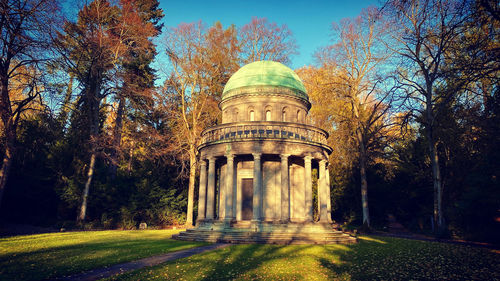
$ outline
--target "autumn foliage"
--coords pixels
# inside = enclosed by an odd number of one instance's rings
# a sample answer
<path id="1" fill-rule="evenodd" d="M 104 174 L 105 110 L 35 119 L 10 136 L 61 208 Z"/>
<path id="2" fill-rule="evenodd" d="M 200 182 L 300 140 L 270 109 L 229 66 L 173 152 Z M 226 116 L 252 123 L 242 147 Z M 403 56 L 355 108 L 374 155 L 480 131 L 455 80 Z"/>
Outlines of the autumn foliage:
<path id="1" fill-rule="evenodd" d="M 0 171 L 0 217 L 2 221 L 68 227 L 133 229 L 142 221 L 152 226 L 192 225 L 196 218 L 197 182 L 200 136 L 203 130 L 220 122 L 219 103 L 224 86 L 233 73 L 245 64 L 259 60 L 275 60 L 291 66 L 299 47 L 290 28 L 263 18 L 254 17 L 241 26 L 204 23 L 200 21 L 163 27 L 163 12 L 157 0 L 93 0 L 81 5 L 75 19 L 62 17 L 56 0 L 7 0 L 0 5 L 2 39 L 0 43 L 0 116 L 2 165 Z M 367 7 L 358 16 L 332 23 L 330 43 L 318 48 L 310 65 L 296 70 L 307 89 L 312 106 L 307 122 L 328 131 L 333 152 L 329 159 L 333 219 L 347 227 L 364 225 L 365 230 L 387 228 L 389 215 L 398 219 L 407 230 L 443 236 L 495 241 L 500 237 L 498 184 L 500 156 L 498 151 L 500 102 L 498 92 L 500 64 L 499 45 L 500 18 L 496 1 L 424 0 L 401 1 L 391 0 L 378 7 Z"/>

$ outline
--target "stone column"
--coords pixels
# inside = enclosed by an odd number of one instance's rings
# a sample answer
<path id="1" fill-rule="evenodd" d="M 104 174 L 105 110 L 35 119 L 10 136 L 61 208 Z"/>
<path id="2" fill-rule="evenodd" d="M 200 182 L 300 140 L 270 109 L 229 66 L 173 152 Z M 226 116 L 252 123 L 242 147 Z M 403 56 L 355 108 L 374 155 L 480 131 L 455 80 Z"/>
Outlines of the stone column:
<path id="1" fill-rule="evenodd" d="M 236 187 L 236 201 L 235 205 L 236 209 L 235 213 L 236 215 L 236 221 L 241 221 L 242 219 L 242 183 L 240 179 L 235 185 Z M 237 164 L 236 173 L 236 180 L 238 181 L 238 169 L 240 169 L 240 164 Z"/>
<path id="2" fill-rule="evenodd" d="M 328 222 L 327 215 L 327 197 L 326 176 L 326 160 L 321 160 L 319 163 L 319 174 L 318 195 L 318 205 L 319 209 L 318 209 L 320 217 L 319 221 L 322 222 Z"/>
<path id="3" fill-rule="evenodd" d="M 233 197 L 232 202 L 233 206 L 232 211 L 232 218 L 235 219 L 236 219 L 237 210 L 238 190 L 238 166 L 235 160 L 234 159 L 233 172 L 233 189 L 232 193 Z"/>
<path id="4" fill-rule="evenodd" d="M 312 198 L 312 184 L 311 167 L 311 163 L 312 157 L 310 156 L 306 156 L 304 157 L 305 169 L 305 180 L 304 178 L 305 184 L 305 210 L 306 214 L 305 215 L 306 221 L 311 222 L 313 221 L 313 217 Z"/>
<path id="5" fill-rule="evenodd" d="M 234 155 L 230 154 L 226 156 L 227 160 L 226 169 L 226 173 L 225 175 L 226 179 L 225 188 L 226 186 L 225 199 L 225 220 L 230 221 L 234 218 L 233 211 L 233 196 L 234 174 Z"/>
<path id="6" fill-rule="evenodd" d="M 330 173 L 329 175 L 328 164 L 326 167 L 326 177 L 327 195 L 327 218 L 328 222 L 332 223 L 331 212 L 331 204 L 330 187 Z"/>
<path id="7" fill-rule="evenodd" d="M 290 202 L 289 173 L 288 160 L 289 154 L 282 154 L 281 156 L 280 154 L 281 160 L 281 215 L 281 220 L 284 221 L 289 221 L 290 217 Z"/>
<path id="8" fill-rule="evenodd" d="M 198 210 L 198 214 L 197 221 L 205 219 L 206 196 L 207 180 L 207 172 L 206 161 L 202 159 L 200 163 L 200 178 L 199 189 Z"/>
<path id="9" fill-rule="evenodd" d="M 273 221 L 278 223 L 281 219 L 281 201 L 282 203 L 281 196 L 281 167 L 277 165 L 273 167 L 273 174 L 275 179 L 275 183 L 273 193 L 274 200 L 273 201 L 274 204 L 273 209 L 274 216 L 273 217 Z"/>
<path id="10" fill-rule="evenodd" d="M 206 219 L 213 220 L 214 218 L 214 212 L 215 184 L 215 160 L 217 160 L 213 157 L 209 157 L 208 180 L 207 200 L 206 215 Z"/>
<path id="11" fill-rule="evenodd" d="M 215 208 L 217 211 L 215 217 L 218 220 L 223 220 L 225 217 L 225 206 L 226 202 L 225 198 L 226 190 L 226 164 L 222 164 L 217 168 L 216 177 L 216 190 L 218 190 L 218 196 L 217 207 Z"/>
<path id="12" fill-rule="evenodd" d="M 261 198 L 262 190 L 261 192 L 262 185 L 262 181 L 261 158 L 261 154 L 259 153 L 253 153 L 254 160 L 253 181 L 253 220 L 258 222 L 261 218 L 261 208 L 262 210 L 261 203 Z"/>

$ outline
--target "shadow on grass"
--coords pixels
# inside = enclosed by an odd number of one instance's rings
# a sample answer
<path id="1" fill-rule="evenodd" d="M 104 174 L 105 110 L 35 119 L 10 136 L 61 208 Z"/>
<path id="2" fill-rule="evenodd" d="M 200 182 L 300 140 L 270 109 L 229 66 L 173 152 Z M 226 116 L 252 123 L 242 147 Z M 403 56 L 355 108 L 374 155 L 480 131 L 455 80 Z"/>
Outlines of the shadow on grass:
<path id="1" fill-rule="evenodd" d="M 204 280 L 231 280 L 235 278 L 250 279 L 263 279 L 265 276 L 259 276 L 258 272 L 252 272 L 256 269 L 262 268 L 264 264 L 271 262 L 280 256 L 279 252 L 286 252 L 281 255 L 290 255 L 297 251 L 291 247 L 274 245 L 252 244 L 248 244 L 246 245 L 239 245 L 235 247 L 230 247 L 223 250 L 225 253 L 220 256 L 219 260 L 208 274 L 201 279 Z M 282 277 L 288 280 L 290 280 L 301 277 L 291 273 L 281 272 Z"/>
<path id="2" fill-rule="evenodd" d="M 242 279 L 246 280 L 281 279 L 289 280 L 305 278 L 299 274 L 287 271 L 285 267 L 280 271 L 276 271 L 273 261 L 277 259 L 297 254 L 297 251 L 308 246 L 286 246 L 255 244 L 237 244 L 228 247 L 178 260 L 169 262 L 150 268 L 144 269 L 127 274 L 114 276 L 109 280 L 217 280 L 227 280 Z"/>
<path id="3" fill-rule="evenodd" d="M 286 246 L 255 244 L 240 244 L 165 263 L 126 274 L 112 277 L 112 280 L 274 280 L 330 280 L 334 279 L 351 280 L 493 280 L 500 279 L 500 263 L 499 254 L 491 250 L 460 245 L 453 245 L 434 242 L 427 242 L 403 239 L 371 236 L 361 238 L 358 244 L 350 245 L 296 245 Z"/>
<path id="4" fill-rule="evenodd" d="M 417 241 L 413 240 L 372 236 L 360 239 L 358 244 L 347 246 L 350 251 L 331 250 L 331 254 L 338 255 L 340 259 L 340 263 L 332 263 L 330 259 L 320 258 L 320 265 L 328 269 L 332 275 L 341 276 L 348 276 L 352 280 L 406 280 L 410 279 L 417 280 L 500 280 L 500 255 L 491 250 L 467 246 L 432 242 Z"/>
<path id="5" fill-rule="evenodd" d="M 111 242 L 106 239 L 101 242 L 95 241 L 63 246 L 58 246 L 32 251 L 19 253 L 15 253 L 0 256 L 0 275 L 2 280 L 38 280 L 59 277 L 65 275 L 78 273 L 97 268 L 104 267 L 114 264 L 131 261 L 159 254 L 186 249 L 207 244 L 205 243 L 200 243 L 180 241 L 168 239 L 128 239 L 124 241 Z"/>

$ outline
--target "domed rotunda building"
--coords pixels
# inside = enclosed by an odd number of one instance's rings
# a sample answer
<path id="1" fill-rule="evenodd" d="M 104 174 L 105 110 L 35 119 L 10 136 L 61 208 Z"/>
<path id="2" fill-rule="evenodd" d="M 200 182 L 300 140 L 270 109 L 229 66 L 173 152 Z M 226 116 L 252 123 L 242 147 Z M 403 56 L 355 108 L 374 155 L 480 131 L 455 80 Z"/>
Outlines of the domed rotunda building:
<path id="1" fill-rule="evenodd" d="M 222 111 L 222 124 L 207 129 L 202 132 L 202 143 L 199 147 L 200 167 L 198 214 L 195 227 L 179 234 L 177 239 L 217 242 L 253 242 L 286 244 L 291 243 L 353 243 L 356 239 L 335 229 L 332 223 L 331 214 L 329 175 L 327 171 L 328 155 L 333 151 L 327 144 L 328 133 L 323 130 L 307 124 L 306 117 L 311 106 L 303 84 L 295 72 L 281 63 L 270 61 L 257 61 L 240 68 L 229 80 L 225 86 L 219 106 Z M 313 196 L 318 198 L 317 210 L 320 220 L 313 221 Z M 313 174 L 319 175 L 317 179 L 317 194 L 313 194 Z M 313 169 L 317 169 L 318 173 L 312 173 Z"/>

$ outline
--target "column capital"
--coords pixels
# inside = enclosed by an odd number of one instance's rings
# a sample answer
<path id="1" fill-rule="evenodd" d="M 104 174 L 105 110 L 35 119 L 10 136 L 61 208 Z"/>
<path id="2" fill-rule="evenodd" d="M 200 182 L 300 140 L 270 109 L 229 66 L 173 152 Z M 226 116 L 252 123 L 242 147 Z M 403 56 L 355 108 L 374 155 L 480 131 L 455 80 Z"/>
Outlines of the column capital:
<path id="1" fill-rule="evenodd" d="M 327 160 L 323 159 L 319 161 L 320 166 L 321 165 L 323 165 L 327 166 L 328 162 Z"/>
<path id="2" fill-rule="evenodd" d="M 232 161 L 234 160 L 235 156 L 234 154 L 226 154 L 225 157 L 227 158 L 228 162 L 229 160 Z"/>
<path id="3" fill-rule="evenodd" d="M 209 160 L 211 162 L 217 159 L 216 158 L 215 156 L 210 156 L 206 158 L 208 159 L 206 160 Z"/>
<path id="4" fill-rule="evenodd" d="M 206 166 L 207 164 L 205 160 L 206 159 L 200 159 L 199 163 L 201 167 L 202 166 Z"/>
<path id="5" fill-rule="evenodd" d="M 291 154 L 280 154 L 281 159 L 287 159 L 290 155 Z"/>
<path id="6" fill-rule="evenodd" d="M 304 156 L 304 160 L 306 161 L 310 161 L 308 162 L 312 161 L 313 157 L 309 155 L 305 155 L 307 156 Z"/>
<path id="7" fill-rule="evenodd" d="M 255 160 L 256 159 L 260 159 L 262 155 L 261 153 L 252 153 L 252 154 Z"/>

